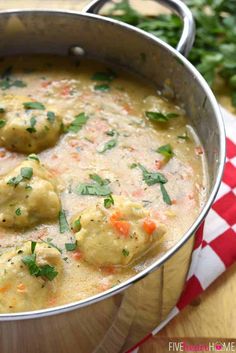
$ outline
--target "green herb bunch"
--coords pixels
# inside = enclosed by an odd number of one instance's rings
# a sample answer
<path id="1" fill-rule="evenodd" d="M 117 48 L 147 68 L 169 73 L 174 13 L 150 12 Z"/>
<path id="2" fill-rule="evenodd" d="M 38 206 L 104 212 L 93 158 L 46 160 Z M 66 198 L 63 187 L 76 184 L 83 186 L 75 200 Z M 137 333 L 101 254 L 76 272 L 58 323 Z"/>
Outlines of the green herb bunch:
<path id="1" fill-rule="evenodd" d="M 189 55 L 189 59 L 201 73 L 213 88 L 217 75 L 224 79 L 226 86 L 230 88 L 232 103 L 236 108 L 236 0 L 184 0 L 191 10 L 194 16 L 196 24 L 196 37 L 194 46 Z M 113 6 L 108 15 L 114 18 L 125 22 L 151 33 L 161 39 L 173 46 L 177 45 L 182 29 L 182 24 L 180 19 L 174 14 L 163 14 L 152 16 L 144 16 L 131 7 L 128 0 L 122 0 Z"/>

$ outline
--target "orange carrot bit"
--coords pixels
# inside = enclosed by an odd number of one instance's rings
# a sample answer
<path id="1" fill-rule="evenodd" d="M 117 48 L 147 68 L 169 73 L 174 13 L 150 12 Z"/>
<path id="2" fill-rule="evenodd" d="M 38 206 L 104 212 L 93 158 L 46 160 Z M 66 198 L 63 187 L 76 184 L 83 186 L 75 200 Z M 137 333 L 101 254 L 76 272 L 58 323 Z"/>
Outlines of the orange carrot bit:
<path id="1" fill-rule="evenodd" d="M 57 298 L 55 297 L 53 297 L 49 299 L 48 304 L 50 306 L 54 306 L 56 304 Z"/>
<path id="2" fill-rule="evenodd" d="M 116 267 L 112 265 L 108 266 L 105 266 L 100 269 L 107 274 L 112 274 L 116 273 Z"/>
<path id="3" fill-rule="evenodd" d="M 146 233 L 150 235 L 156 230 L 156 223 L 150 219 L 145 219 L 143 223 L 143 228 Z"/>
<path id="4" fill-rule="evenodd" d="M 144 194 L 144 190 L 142 189 L 138 189 L 132 192 L 132 196 L 137 197 L 142 197 Z"/>
<path id="5" fill-rule="evenodd" d="M 62 96 L 68 96 L 70 92 L 71 89 L 69 85 L 66 85 L 63 87 L 62 88 L 61 92 L 60 92 Z"/>
<path id="6" fill-rule="evenodd" d="M 41 83 L 41 87 L 46 88 L 51 84 L 51 81 L 45 81 Z"/>
<path id="7" fill-rule="evenodd" d="M 76 260 L 80 260 L 83 259 L 83 255 L 80 250 L 77 250 L 72 253 L 72 257 Z"/>
<path id="8" fill-rule="evenodd" d="M 75 139 L 71 139 L 68 143 L 71 147 L 78 147 L 79 143 L 79 141 Z"/>
<path id="9" fill-rule="evenodd" d="M 122 217 L 122 215 L 120 211 L 117 211 L 110 216 L 110 221 L 112 224 L 118 220 L 120 220 Z"/>
<path id="10" fill-rule="evenodd" d="M 78 152 L 72 152 L 71 155 L 72 158 L 77 161 L 80 161 L 80 156 Z"/>
<path id="11" fill-rule="evenodd" d="M 196 147 L 195 148 L 195 154 L 198 155 L 202 155 L 203 153 L 203 148 L 200 146 Z"/>
<path id="12" fill-rule="evenodd" d="M 0 151 L 0 158 L 4 158 L 6 155 L 6 151 Z"/>
<path id="13" fill-rule="evenodd" d="M 127 221 L 115 221 L 113 225 L 116 230 L 122 235 L 125 237 L 128 237 L 130 233 L 130 230 L 131 226 L 129 222 Z"/>
<path id="14" fill-rule="evenodd" d="M 164 165 L 165 164 L 163 160 L 156 160 L 155 163 L 155 167 L 157 170 L 161 169 Z"/>
<path id="15" fill-rule="evenodd" d="M 17 285 L 17 292 L 22 293 L 26 292 L 26 287 L 23 283 L 19 283 L 21 284 Z"/>
<path id="16" fill-rule="evenodd" d="M 0 293 L 4 293 L 8 291 L 10 287 L 10 285 L 8 284 L 2 287 L 0 287 Z"/>

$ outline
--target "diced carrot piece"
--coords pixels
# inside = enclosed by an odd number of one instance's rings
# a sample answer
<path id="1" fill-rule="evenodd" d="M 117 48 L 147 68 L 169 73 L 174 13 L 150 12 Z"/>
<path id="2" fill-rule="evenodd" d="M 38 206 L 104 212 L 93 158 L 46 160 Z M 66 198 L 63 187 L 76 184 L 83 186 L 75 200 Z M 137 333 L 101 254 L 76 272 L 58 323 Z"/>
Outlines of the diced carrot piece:
<path id="1" fill-rule="evenodd" d="M 156 224 L 153 220 L 149 219 L 145 219 L 143 223 L 143 228 L 146 233 L 150 235 L 156 230 Z"/>
<path id="2" fill-rule="evenodd" d="M 76 161 L 80 161 L 80 156 L 78 152 L 72 152 L 71 154 L 72 158 L 76 160 Z"/>
<path id="3" fill-rule="evenodd" d="M 26 291 L 26 287 L 23 283 L 19 283 L 21 284 L 17 285 L 17 292 L 25 292 Z"/>
<path id="4" fill-rule="evenodd" d="M 49 299 L 48 304 L 50 306 L 51 306 L 56 304 L 57 298 L 55 297 L 53 297 Z"/>
<path id="5" fill-rule="evenodd" d="M 122 235 L 126 237 L 128 237 L 130 233 L 130 230 L 131 226 L 129 222 L 125 221 L 115 221 L 113 225 L 116 230 Z"/>
<path id="6" fill-rule="evenodd" d="M 45 81 L 41 83 L 41 86 L 44 88 L 46 88 L 50 85 L 51 81 Z"/>
<path id="7" fill-rule="evenodd" d="M 0 158 L 4 158 L 6 155 L 6 151 L 0 151 Z"/>
<path id="8" fill-rule="evenodd" d="M 203 153 L 203 150 L 201 146 L 197 146 L 199 147 L 195 147 L 195 154 L 200 155 L 204 154 Z"/>
<path id="9" fill-rule="evenodd" d="M 155 162 L 155 166 L 157 170 L 161 169 L 164 165 L 164 161 L 160 160 L 156 160 Z"/>
<path id="10" fill-rule="evenodd" d="M 0 287 L 0 293 L 5 293 L 10 287 L 10 285 L 6 285 L 2 287 Z"/>
<path id="11" fill-rule="evenodd" d="M 110 221 L 112 224 L 118 220 L 120 220 L 122 217 L 122 215 L 120 211 L 117 211 L 110 216 Z"/>
<path id="12" fill-rule="evenodd" d="M 109 266 L 105 266 L 101 268 L 102 271 L 108 274 L 113 274 L 117 271 L 116 270 L 115 266 L 111 265 Z"/>
<path id="13" fill-rule="evenodd" d="M 73 252 L 72 257 L 76 260 L 81 260 L 83 257 L 83 255 L 80 250 L 77 250 Z"/>
<path id="14" fill-rule="evenodd" d="M 67 85 L 63 87 L 61 91 L 61 95 L 64 96 L 70 95 L 69 94 L 71 89 L 70 86 Z"/>

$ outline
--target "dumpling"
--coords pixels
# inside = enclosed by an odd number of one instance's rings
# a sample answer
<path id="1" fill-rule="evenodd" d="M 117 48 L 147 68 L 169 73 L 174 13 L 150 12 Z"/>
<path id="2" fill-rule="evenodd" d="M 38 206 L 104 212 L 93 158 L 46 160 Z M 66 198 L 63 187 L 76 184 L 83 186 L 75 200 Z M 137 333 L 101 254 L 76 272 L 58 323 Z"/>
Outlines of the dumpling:
<path id="1" fill-rule="evenodd" d="M 24 161 L 9 173 L 0 178 L 0 226 L 8 228 L 13 227 L 19 228 L 29 227 L 41 222 L 51 221 L 57 219 L 60 209 L 60 200 L 57 192 L 57 188 L 55 179 L 41 164 L 36 155 L 30 155 L 27 160 Z"/>
<path id="2" fill-rule="evenodd" d="M 36 243 L 28 241 L 21 247 L 10 250 L 4 253 L 0 257 L 0 313 L 11 312 L 17 312 L 41 309 L 50 306 L 50 301 L 54 299 L 56 296 L 60 287 L 59 286 L 63 271 L 63 261 L 60 252 L 55 248 L 51 247 L 45 243 Z"/>
<path id="3" fill-rule="evenodd" d="M 105 208 L 103 200 L 87 208 L 73 219 L 72 223 L 72 227 L 76 233 L 77 244 L 87 262 L 98 266 L 119 265 L 127 265 L 142 255 L 155 243 L 160 240 L 165 231 L 165 227 L 154 220 L 150 218 L 149 212 L 140 204 L 132 201 L 127 198 L 117 196 L 113 198 L 115 203 L 109 208 Z"/>
<path id="4" fill-rule="evenodd" d="M 46 107 L 42 103 L 33 101 L 27 97 L 8 95 L 1 101 L 0 126 L 0 146 L 4 147 L 12 151 L 23 153 L 36 153 L 51 146 L 55 145 L 60 135 L 62 121 L 61 117 L 56 114 L 54 107 Z"/>

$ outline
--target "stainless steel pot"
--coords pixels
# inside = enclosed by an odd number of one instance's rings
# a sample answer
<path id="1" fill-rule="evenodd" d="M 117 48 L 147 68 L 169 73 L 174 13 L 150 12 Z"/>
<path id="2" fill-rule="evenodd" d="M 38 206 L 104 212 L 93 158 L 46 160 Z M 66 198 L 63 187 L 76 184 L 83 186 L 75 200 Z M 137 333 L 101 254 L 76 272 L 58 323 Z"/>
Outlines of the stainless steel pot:
<path id="1" fill-rule="evenodd" d="M 223 123 L 216 100 L 207 84 L 197 71 L 182 54 L 187 55 L 192 45 L 194 34 L 194 25 L 191 13 L 180 0 L 162 0 L 161 3 L 165 4 L 180 15 L 184 22 L 183 34 L 176 50 L 155 37 L 129 25 L 93 14 L 105 4 L 106 0 L 95 0 L 82 12 L 42 10 L 12 10 L 0 12 L 0 50 L 1 56 L 26 53 L 54 53 L 62 55 L 74 55 L 91 57 L 121 66 L 144 77 L 156 85 L 159 90 L 166 90 L 167 83 L 180 103 L 185 109 L 204 147 L 207 159 L 209 178 L 209 193 L 207 201 L 199 216 L 191 227 L 174 246 L 149 267 L 134 277 L 116 287 L 89 299 L 55 308 L 32 312 L 0 315 L 0 353 L 49 353 L 53 352 L 62 353 L 121 352 L 127 349 L 160 323 L 177 302 L 183 288 L 190 261 L 194 237 L 194 233 L 204 219 L 215 197 L 221 181 L 225 156 L 225 137 Z"/>

